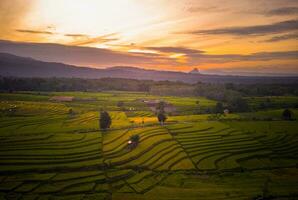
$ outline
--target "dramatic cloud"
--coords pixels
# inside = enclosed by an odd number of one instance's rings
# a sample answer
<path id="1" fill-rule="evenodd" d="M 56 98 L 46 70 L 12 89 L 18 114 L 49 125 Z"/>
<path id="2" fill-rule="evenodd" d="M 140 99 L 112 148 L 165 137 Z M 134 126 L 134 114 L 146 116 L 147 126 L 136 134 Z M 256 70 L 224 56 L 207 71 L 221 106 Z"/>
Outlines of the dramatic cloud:
<path id="1" fill-rule="evenodd" d="M 6 52 L 48 61 L 62 62 L 77 65 L 100 67 L 119 65 L 129 65 L 149 68 L 188 71 L 193 67 L 204 68 L 225 67 L 230 65 L 236 67 L 249 63 L 249 66 L 265 64 L 288 64 L 295 65 L 297 58 L 298 12 L 298 0 L 260 0 L 256 1 L 246 0 L 213 0 L 209 1 L 201 0 L 183 0 L 173 3 L 168 0 L 120 0 L 99 1 L 93 0 L 0 0 L 0 40 L 16 42 L 0 42 L 0 50 Z"/>
<path id="2" fill-rule="evenodd" d="M 275 36 L 270 39 L 263 41 L 266 42 L 277 42 L 286 40 L 295 39 L 297 40 L 298 38 L 298 33 L 293 33 L 295 34 L 288 34 L 279 36 Z"/>
<path id="3" fill-rule="evenodd" d="M 28 43 L 20 42 L 13 42 L 0 40 L 0 52 L 10 53 L 16 55 L 26 57 L 31 57 L 35 59 L 46 61 L 55 62 L 60 62 L 68 64 L 78 65 L 85 66 L 104 67 L 122 65 L 131 65 L 135 66 L 150 65 L 155 65 L 160 64 L 165 62 L 171 64 L 175 65 L 176 64 L 175 60 L 168 58 L 153 56 L 150 54 L 144 54 L 130 53 L 115 51 L 107 49 L 87 47 L 68 46 L 57 44 Z"/>
<path id="4" fill-rule="evenodd" d="M 24 33 L 37 34 L 46 34 L 51 35 L 56 33 L 54 33 L 49 31 L 45 31 L 33 30 L 19 29 L 15 30 L 18 32 Z"/>
<path id="5" fill-rule="evenodd" d="M 265 15 L 269 16 L 280 15 L 298 15 L 298 7 L 281 7 L 283 8 L 279 8 L 271 10 L 265 13 Z"/>
<path id="6" fill-rule="evenodd" d="M 239 36 L 256 35 L 263 35 L 279 33 L 298 30 L 298 20 L 288 20 L 290 21 L 285 21 L 272 24 L 264 25 L 249 26 L 243 27 L 231 27 L 215 29 L 207 30 L 198 30 L 190 32 L 191 34 L 208 35 L 208 34 L 213 35 L 235 35 Z"/>
<path id="7" fill-rule="evenodd" d="M 181 66 L 181 63 L 177 62 L 175 58 L 170 58 L 170 57 L 157 54 L 147 53 L 122 52 L 113 50 L 87 47 L 67 46 L 55 44 L 29 43 L 24 43 L 4 41 L 0 41 L 0 52 L 11 53 L 19 56 L 30 57 L 44 61 L 59 62 L 76 65 L 105 67 L 119 65 L 144 66 L 168 65 L 175 66 Z M 294 60 L 298 58 L 298 51 L 272 52 L 261 52 L 248 55 L 235 54 L 211 55 L 199 51 L 178 47 L 155 47 L 153 48 L 163 50 L 163 52 L 179 53 L 184 52 L 188 58 L 187 65 L 190 66 L 196 66 L 203 63 L 227 63 L 231 62 L 254 61 L 285 60 Z"/>

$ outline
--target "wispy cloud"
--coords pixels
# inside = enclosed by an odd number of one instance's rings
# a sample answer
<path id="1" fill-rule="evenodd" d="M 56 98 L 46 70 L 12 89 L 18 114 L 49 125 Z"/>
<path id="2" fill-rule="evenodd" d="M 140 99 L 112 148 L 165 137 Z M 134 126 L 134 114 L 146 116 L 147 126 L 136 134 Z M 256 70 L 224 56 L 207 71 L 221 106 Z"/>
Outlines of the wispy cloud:
<path id="1" fill-rule="evenodd" d="M 81 46 L 92 44 L 100 44 L 112 41 L 114 41 L 118 40 L 117 35 L 117 33 L 110 33 L 112 34 L 108 34 L 95 37 L 92 37 L 88 35 L 82 34 L 66 34 L 63 36 L 71 37 L 75 40 L 74 41 L 69 43 L 70 45 Z"/>
<path id="2" fill-rule="evenodd" d="M 197 30 L 189 32 L 189 33 L 193 34 L 206 35 L 234 35 L 238 36 L 259 35 L 263 35 L 281 33 L 285 32 L 298 30 L 298 20 L 287 20 L 289 21 L 284 21 L 276 23 L 263 25 L 250 26 L 236 27 L 230 27 L 214 29 L 206 30 Z"/>
<path id="3" fill-rule="evenodd" d="M 275 36 L 269 39 L 264 41 L 265 42 L 278 42 L 286 40 L 294 39 L 297 40 L 298 38 L 298 33 L 292 33 L 294 34 L 289 34 L 277 36 Z"/>
<path id="4" fill-rule="evenodd" d="M 56 33 L 49 31 L 41 31 L 37 30 L 23 29 L 16 29 L 17 32 L 25 33 L 36 34 L 46 34 L 51 35 Z"/>
<path id="5" fill-rule="evenodd" d="M 260 61 L 281 60 L 286 60 L 297 59 L 298 57 L 298 51 L 284 51 L 280 52 L 277 51 L 273 52 L 260 52 L 247 55 L 237 54 L 227 54 L 219 55 L 201 54 L 189 56 L 190 62 L 194 64 L 197 63 L 224 63 L 233 62 L 254 61 Z"/>
<path id="6" fill-rule="evenodd" d="M 270 10 L 267 12 L 265 12 L 265 15 L 269 16 L 273 16 L 277 15 L 281 16 L 288 15 L 298 15 L 298 7 L 283 7 L 279 8 Z"/>
<path id="7" fill-rule="evenodd" d="M 266 60 L 283 59 L 297 59 L 298 57 L 298 51 L 282 51 L 280 52 L 262 52 L 251 54 L 252 55 L 242 56 L 244 60 Z"/>
<path id="8" fill-rule="evenodd" d="M 84 34 L 64 34 L 64 36 L 71 37 L 90 37 L 88 35 Z"/>
<path id="9" fill-rule="evenodd" d="M 205 69 L 199 70 L 205 74 L 211 74 L 232 75 L 241 75 L 248 76 L 246 75 L 255 76 L 298 76 L 297 67 L 298 66 L 286 64 L 288 65 L 266 65 L 246 66 L 240 66 L 236 68 L 235 67 L 215 68 L 209 69 Z"/>
<path id="10" fill-rule="evenodd" d="M 166 46 L 168 47 L 148 47 L 145 49 L 152 50 L 165 53 L 174 53 L 191 54 L 200 54 L 205 52 L 203 51 L 194 49 L 183 47 L 170 47 Z"/>
<path id="11" fill-rule="evenodd" d="M 205 12 L 203 13 L 210 12 L 221 12 L 228 11 L 228 9 L 216 6 L 193 6 L 189 8 L 188 11 L 191 12 L 195 12 L 193 13 L 200 12 Z"/>

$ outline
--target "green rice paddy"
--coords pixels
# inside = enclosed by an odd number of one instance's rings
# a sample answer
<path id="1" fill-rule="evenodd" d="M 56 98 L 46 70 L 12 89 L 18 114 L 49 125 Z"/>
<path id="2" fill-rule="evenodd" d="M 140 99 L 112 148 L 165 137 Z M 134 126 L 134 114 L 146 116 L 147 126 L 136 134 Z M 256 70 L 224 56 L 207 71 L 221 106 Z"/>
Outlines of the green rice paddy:
<path id="1" fill-rule="evenodd" d="M 140 93 L 111 92 L 101 93 L 66 92 L 62 93 L 37 93 L 27 92 L 11 94 L 0 93 L 0 200 L 18 199 L 48 200 L 59 199 L 160 199 L 253 199 L 265 193 L 278 199 L 298 199 L 297 187 L 298 183 L 298 121 L 282 121 L 280 117 L 282 110 L 272 110 L 242 114 L 229 114 L 218 119 L 210 118 L 210 114 L 198 115 L 190 112 L 197 108 L 197 101 L 200 101 L 199 105 L 208 108 L 213 108 L 216 102 L 204 98 L 186 97 L 161 97 Z M 142 100 L 162 99 L 174 105 L 177 109 L 177 114 L 168 117 L 167 123 L 163 126 L 158 124 L 155 115 Z M 105 109 L 110 113 L 112 120 L 111 129 L 106 131 L 98 130 L 99 109 Z M 137 133 L 140 137 L 139 145 L 134 149 L 126 148 L 129 137 Z M 49 100 L 53 96 L 73 96 L 75 100 L 68 102 L 58 102 Z M 119 101 L 124 103 L 123 107 L 116 106 Z M 292 109 L 296 116 L 297 109 Z M 251 120 L 254 116 L 259 120 Z M 73 113 L 68 112 L 72 109 Z"/>

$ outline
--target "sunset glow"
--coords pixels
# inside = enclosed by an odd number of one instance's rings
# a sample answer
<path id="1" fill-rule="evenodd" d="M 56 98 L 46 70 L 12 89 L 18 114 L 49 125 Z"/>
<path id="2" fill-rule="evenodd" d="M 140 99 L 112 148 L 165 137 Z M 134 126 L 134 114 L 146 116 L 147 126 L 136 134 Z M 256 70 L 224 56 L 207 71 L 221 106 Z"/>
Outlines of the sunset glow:
<path id="1" fill-rule="evenodd" d="M 27 0 L 1 0 L 0 5 L 0 39 L 4 41 L 10 41 L 33 44 L 51 43 L 77 47 L 89 47 L 86 51 L 92 48 L 105 49 L 110 59 L 101 62 L 88 60 L 81 55 L 81 59 L 62 59 L 48 53 L 44 55 L 19 52 L 20 56 L 28 56 L 47 61 L 55 61 L 84 66 L 101 67 L 108 67 L 118 65 L 124 65 L 163 70 L 188 71 L 195 67 L 208 73 L 209 72 L 228 68 L 235 71 L 243 68 L 256 73 L 269 70 L 277 74 L 281 72 L 291 74 L 298 74 L 298 45 L 297 40 L 298 23 L 297 16 L 298 5 L 297 1 L 263 0 L 257 2 L 233 0 L 226 1 L 220 0 L 205 1 L 201 0 L 184 0 L 178 1 L 160 0 Z M 9 53 L 14 53 L 12 49 L 7 49 Z M 0 51 L 5 51 L 6 47 L 2 47 Z"/>

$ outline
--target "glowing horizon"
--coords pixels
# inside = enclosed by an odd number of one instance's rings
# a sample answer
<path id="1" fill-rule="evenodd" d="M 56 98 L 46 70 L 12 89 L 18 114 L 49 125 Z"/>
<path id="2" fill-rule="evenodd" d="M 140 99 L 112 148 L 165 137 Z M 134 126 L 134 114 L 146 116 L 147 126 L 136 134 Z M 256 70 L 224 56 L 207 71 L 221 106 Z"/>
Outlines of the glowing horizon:
<path id="1" fill-rule="evenodd" d="M 38 43 L 50 43 L 80 47 L 96 48 L 104 51 L 109 58 L 103 62 L 91 59 L 87 62 L 83 59 L 70 60 L 56 59 L 64 63 L 97 67 L 118 65 L 117 64 L 164 70 L 188 71 L 195 67 L 205 70 L 244 70 L 267 73 L 271 72 L 276 74 L 283 72 L 298 74 L 298 68 L 297 64 L 298 58 L 298 2 L 287 0 L 258 1 L 258 3 L 247 0 L 238 1 L 234 0 L 227 1 L 219 0 L 206 1 L 200 0 L 183 0 L 174 2 L 169 0 L 75 0 L 1 0 L 0 5 L 0 39 L 5 41 L 26 42 L 31 44 Z M 5 46 L 0 50 L 5 52 Z"/>

